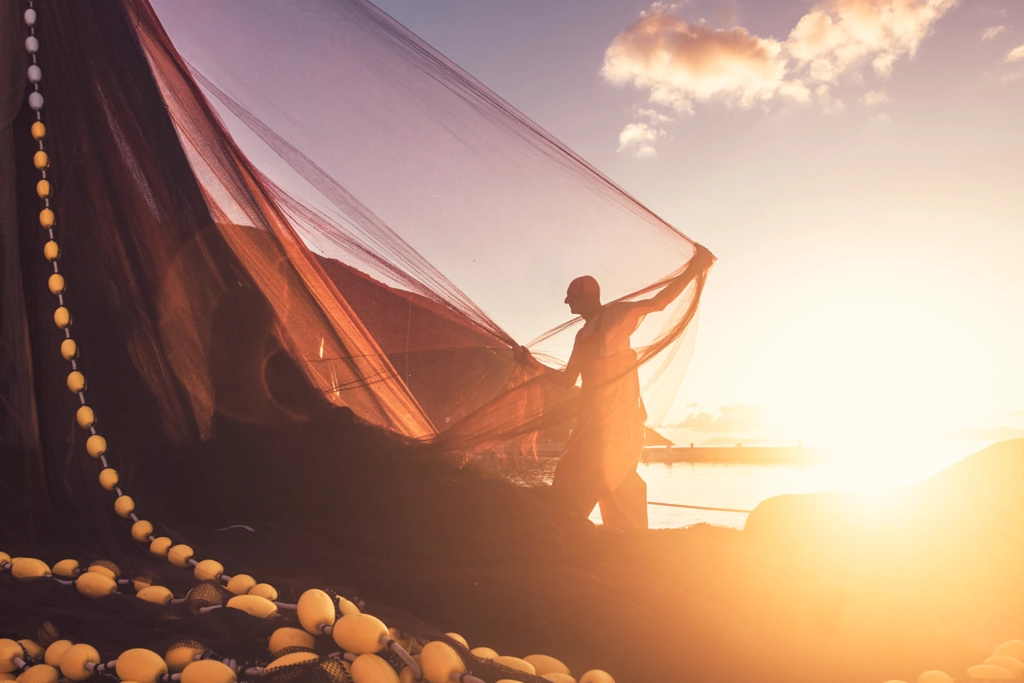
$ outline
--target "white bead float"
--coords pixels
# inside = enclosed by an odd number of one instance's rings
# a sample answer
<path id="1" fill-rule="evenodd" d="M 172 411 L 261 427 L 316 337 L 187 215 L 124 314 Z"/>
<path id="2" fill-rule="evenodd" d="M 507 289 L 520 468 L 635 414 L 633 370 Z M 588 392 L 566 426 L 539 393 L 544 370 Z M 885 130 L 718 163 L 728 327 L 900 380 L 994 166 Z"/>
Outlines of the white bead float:
<path id="1" fill-rule="evenodd" d="M 336 644 L 348 651 L 344 658 L 356 683 L 398 683 L 400 676 L 386 660 L 374 654 L 387 647 L 396 653 L 408 664 L 400 673 L 403 682 L 412 674 L 418 682 L 447 683 L 456 677 L 469 683 L 484 683 L 475 677 L 465 675 L 465 665 L 455 650 L 441 641 L 428 642 L 417 659 L 409 655 L 397 632 L 393 635 L 381 620 L 363 613 L 350 601 L 339 597 L 337 604 L 327 593 L 315 589 L 305 592 L 294 609 L 304 630 L 288 627 L 278 628 L 270 639 L 270 650 L 275 656 L 288 647 L 311 647 L 320 633 L 331 633 Z M 103 665 L 96 650 L 89 645 L 58 641 L 45 651 L 31 652 L 12 640 L 0 639 L 0 681 L 21 667 L 25 683 L 49 683 L 56 680 L 58 665 L 66 680 L 81 681 L 113 665 L 122 680 L 156 683 L 169 677 L 168 672 L 181 671 L 180 683 L 236 683 L 237 667 L 212 660 L 195 660 L 204 649 L 196 642 L 171 649 L 186 651 L 179 663 L 169 650 L 167 659 L 141 647 L 124 652 L 115 662 Z M 192 548 L 183 544 L 174 545 L 169 537 L 153 538 L 153 524 L 134 516 L 134 501 L 118 488 L 119 478 L 104 457 L 107 442 L 93 430 L 86 447 L 90 456 L 100 459 L 104 467 L 100 474 L 101 487 L 119 494 L 114 509 L 120 516 L 133 519 L 132 535 L 138 542 L 150 542 L 150 551 L 181 568 L 192 567 L 197 580 L 223 580 L 234 595 L 225 606 L 262 618 L 278 615 L 277 590 L 246 575 L 224 576 L 224 566 L 213 560 L 196 561 Z M 96 599 L 117 592 L 118 580 L 107 567 L 95 564 L 82 574 L 75 560 L 64 560 L 55 567 L 55 574 L 72 580 L 80 593 Z M 563 662 L 540 654 L 528 658 L 502 657 L 489 648 L 477 648 L 473 653 L 529 674 L 543 675 L 558 683 L 565 679 L 574 682 Z M 51 576 L 49 565 L 31 558 L 13 558 L 0 552 L 0 568 L 9 569 L 18 580 Z M 140 578 L 134 582 L 140 600 L 165 605 L 174 599 L 170 590 Z M 319 659 L 314 652 L 301 651 L 279 656 L 264 671 L 284 666 Z M 42 171 L 48 166 L 48 155 L 41 149 L 46 127 L 39 120 L 32 125 L 32 136 L 41 143 L 33 162 Z M 96 417 L 84 402 L 75 416 L 81 427 L 90 429 Z M 86 391 L 84 376 L 76 369 L 68 376 L 68 388 L 77 393 Z M 613 683 L 611 676 L 596 670 L 585 673 L 580 683 Z M 75 342 L 68 337 L 60 346 L 63 358 L 73 361 L 77 354 Z M 55 266 L 59 251 L 51 233 L 43 254 Z M 34 62 L 25 72 L 30 83 L 37 85 L 42 81 L 42 69 Z M 38 113 L 45 101 L 38 89 L 28 94 L 28 105 Z M 70 324 L 70 315 L 62 305 L 53 318 L 61 329 Z M 63 276 L 55 273 L 47 283 L 55 295 L 64 290 Z M 34 34 L 25 38 L 25 50 L 34 57 L 41 45 Z M 49 207 L 39 214 L 41 227 L 50 228 L 55 224 Z M 44 199 L 50 195 L 49 181 L 42 179 L 37 186 L 37 194 Z M 31 7 L 23 15 L 26 26 L 34 27 L 38 15 Z M 15 656 L 24 653 L 46 663 L 29 666 Z M 455 632 L 446 635 L 468 649 L 467 641 Z M 975 668 L 986 671 L 1006 671 L 991 663 Z M 335 607 L 344 615 L 335 621 Z"/>

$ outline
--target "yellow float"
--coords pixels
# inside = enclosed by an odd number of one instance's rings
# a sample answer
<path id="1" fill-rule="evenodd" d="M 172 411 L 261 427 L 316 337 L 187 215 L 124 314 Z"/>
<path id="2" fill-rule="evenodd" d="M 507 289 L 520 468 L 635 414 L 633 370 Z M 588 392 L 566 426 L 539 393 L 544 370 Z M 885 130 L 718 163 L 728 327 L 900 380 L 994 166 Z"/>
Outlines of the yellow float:
<path id="1" fill-rule="evenodd" d="M 201 655 L 206 651 L 206 647 L 197 641 L 193 640 L 185 640 L 174 644 L 169 648 L 165 654 L 164 659 L 168 666 L 169 672 L 174 673 L 182 672 L 186 668 L 196 661 L 196 657 Z M 198 672 L 194 672 L 193 676 L 202 672 L 201 668 Z"/>
<path id="2" fill-rule="evenodd" d="M 80 681 L 88 679 L 93 673 L 92 669 L 88 668 L 87 664 L 99 664 L 101 660 L 99 654 L 95 648 L 86 644 L 75 644 L 68 648 L 61 657 L 59 667 L 64 676 L 73 681 Z"/>
<path id="3" fill-rule="evenodd" d="M 52 642 L 46 649 L 43 660 L 46 664 L 55 667 L 59 667 L 61 658 L 65 651 L 74 644 L 69 640 L 63 639 Z"/>
<path id="4" fill-rule="evenodd" d="M 1007 656 L 1012 657 L 1024 663 L 1024 640 L 1010 640 L 998 646 L 992 654 L 996 656 Z"/>
<path id="5" fill-rule="evenodd" d="M 248 594 L 255 595 L 266 598 L 268 600 L 273 601 L 278 598 L 278 591 L 272 586 L 265 583 L 258 583 L 249 590 Z"/>
<path id="6" fill-rule="evenodd" d="M 291 627 L 281 627 L 274 631 L 269 640 L 268 648 L 272 655 L 277 656 L 279 652 L 287 648 L 303 648 L 312 650 L 315 644 L 315 640 L 311 634 L 303 630 Z"/>
<path id="7" fill-rule="evenodd" d="M 105 438 L 97 434 L 93 434 L 86 440 L 86 449 L 89 455 L 94 458 L 98 458 L 106 453 L 107 449 L 107 443 Z M 83 387 L 84 385 L 84 377 L 83 379 Z"/>
<path id="8" fill-rule="evenodd" d="M 1014 657 L 1006 655 L 995 655 L 986 659 L 983 664 L 998 666 L 1007 670 L 1014 674 L 1017 679 L 1024 679 L 1024 663 Z"/>
<path id="9" fill-rule="evenodd" d="M 269 617 L 277 613 L 277 607 L 274 603 L 259 596 L 246 595 L 232 597 L 227 603 L 227 608 L 238 609 L 256 617 L 265 618 Z"/>
<path id="10" fill-rule="evenodd" d="M 384 647 L 380 637 L 387 637 L 388 630 L 385 624 L 375 617 L 365 614 L 344 615 L 334 623 L 332 635 L 335 643 L 344 650 L 357 655 L 378 652 Z"/>
<path id="11" fill-rule="evenodd" d="M 319 656 L 314 653 L 308 652 L 296 652 L 285 655 L 274 660 L 264 668 L 264 672 L 268 672 L 280 668 L 312 661 L 319 659 Z"/>
<path id="12" fill-rule="evenodd" d="M 115 490 L 119 483 L 119 476 L 116 470 L 108 467 L 101 470 L 99 477 L 98 477 L 101 487 L 109 491 Z"/>
<path id="13" fill-rule="evenodd" d="M 209 580 L 217 580 L 224 572 L 224 568 L 221 563 L 211 559 L 199 561 L 193 571 L 195 578 L 200 581 Z"/>
<path id="14" fill-rule="evenodd" d="M 120 579 L 120 569 L 112 562 L 100 560 L 90 564 L 86 571 L 88 571 L 100 573 L 106 575 L 115 580 Z"/>
<path id="15" fill-rule="evenodd" d="M 168 604 L 174 596 L 168 588 L 161 586 L 150 586 L 142 587 L 136 594 L 137 597 L 145 601 L 156 604 Z"/>
<path id="16" fill-rule="evenodd" d="M 991 665 L 983 664 L 970 667 L 967 671 L 967 680 L 989 681 L 1016 680 L 1016 676 L 1011 672 L 1001 667 Z"/>
<path id="17" fill-rule="evenodd" d="M 542 675 L 541 677 L 553 683 L 576 683 L 576 679 L 570 675 L 561 673 L 551 672 Z"/>
<path id="18" fill-rule="evenodd" d="M 61 344 L 60 351 L 63 358 L 69 361 L 77 357 L 78 353 L 77 343 L 72 339 L 65 339 Z M 70 321 L 70 314 L 68 314 L 68 321 L 63 325 L 58 324 L 58 326 L 62 328 L 67 326 Z M 63 310 L 67 313 L 67 309 Z M 55 314 L 55 322 L 56 320 L 56 312 Z"/>
<path id="19" fill-rule="evenodd" d="M 523 659 L 511 656 L 500 656 L 492 660 L 496 663 L 515 670 L 521 671 L 530 675 L 535 675 L 536 673 L 535 668 L 530 663 Z"/>
<path id="20" fill-rule="evenodd" d="M 399 683 L 399 675 L 385 660 L 374 654 L 361 654 L 350 664 L 350 673 L 355 683 Z"/>
<path id="21" fill-rule="evenodd" d="M 24 659 L 25 654 L 20 644 L 13 640 L 4 638 L 0 638 L 0 673 L 8 673 L 17 671 L 19 667 L 14 661 L 15 658 Z"/>
<path id="22" fill-rule="evenodd" d="M 131 526 L 131 534 L 134 540 L 141 542 L 145 542 L 152 533 L 154 529 L 151 522 L 144 520 L 138 520 Z"/>
<path id="23" fill-rule="evenodd" d="M 134 500 L 129 495 L 120 495 L 115 501 L 114 507 L 117 515 L 127 519 L 134 512 L 135 506 Z"/>
<path id="24" fill-rule="evenodd" d="M 254 578 L 246 574 L 237 574 L 230 579 L 226 586 L 228 591 L 237 595 L 245 595 L 257 583 Z"/>
<path id="25" fill-rule="evenodd" d="M 59 675 L 58 671 L 55 667 L 45 664 L 38 664 L 28 668 L 20 675 L 16 679 L 17 683 L 58 683 L 59 679 Z"/>
<path id="26" fill-rule="evenodd" d="M 79 569 L 79 561 L 72 559 L 66 559 L 60 561 L 53 566 L 52 571 L 52 575 L 64 578 L 73 578 Z"/>
<path id="27" fill-rule="evenodd" d="M 68 374 L 67 381 L 66 381 L 68 389 L 73 393 L 79 393 L 86 389 L 87 385 L 84 375 L 79 371 L 75 370 Z M 56 310 L 60 311 L 62 307 L 61 307 Z M 55 322 L 56 320 L 56 312 L 55 314 Z"/>
<path id="28" fill-rule="evenodd" d="M 167 537 L 158 537 L 151 542 L 149 550 L 152 553 L 159 556 L 166 556 L 173 543 L 171 539 Z"/>
<path id="29" fill-rule="evenodd" d="M 935 670 L 931 670 L 923 673 L 919 676 L 916 683 L 954 683 L 954 679 L 943 671 Z"/>
<path id="30" fill-rule="evenodd" d="M 56 326 L 60 329 L 66 328 L 71 323 L 71 318 L 69 310 L 63 306 L 59 306 L 54 312 L 53 318 Z M 65 346 L 69 340 L 65 340 L 62 344 L 62 355 L 64 355 Z M 66 361 L 75 358 L 74 353 L 70 357 L 65 356 Z"/>
<path id="31" fill-rule="evenodd" d="M 467 649 L 469 649 L 469 645 L 465 638 L 459 634 L 454 632 L 449 632 L 445 634 L 445 635 L 457 642 Z"/>
<path id="32" fill-rule="evenodd" d="M 136 683 L 158 683 L 163 675 L 168 674 L 168 667 L 163 658 L 153 651 L 143 648 L 134 648 L 125 651 L 117 658 L 116 673 L 123 681 L 132 681 Z"/>
<path id="33" fill-rule="evenodd" d="M 29 579 L 50 576 L 51 572 L 50 567 L 45 563 L 40 560 L 33 558 L 26 558 L 18 557 L 11 560 L 11 572 L 14 577 L 20 579 Z"/>
<path id="34" fill-rule="evenodd" d="M 415 679 L 412 668 L 406 667 L 399 672 L 399 679 L 400 683 L 419 683 L 424 679 Z M 421 659 L 419 655 L 414 655 L 413 658 L 419 667 L 421 663 Z"/>
<path id="35" fill-rule="evenodd" d="M 187 665 L 181 673 L 180 683 L 236 683 L 237 675 L 230 667 L 216 660 L 204 660 L 193 662 Z"/>
<path id="36" fill-rule="evenodd" d="M 338 608 L 342 615 L 358 614 L 361 613 L 360 609 L 352 602 L 344 598 L 340 597 L 338 599 Z"/>
<path id="37" fill-rule="evenodd" d="M 543 676 L 544 674 L 553 673 L 569 675 L 571 670 L 562 662 L 556 658 L 541 654 L 525 656 L 524 660 L 529 663 L 534 667 L 536 675 Z"/>
<path id="38" fill-rule="evenodd" d="M 81 405 L 76 412 L 76 421 L 82 429 L 87 429 L 95 423 L 95 415 L 93 409 L 86 405 Z"/>
<path id="39" fill-rule="evenodd" d="M 33 640 L 29 639 L 21 639 L 16 641 L 21 645 L 28 656 L 29 657 L 36 660 L 40 660 L 44 654 L 44 649 L 37 643 Z"/>
<path id="40" fill-rule="evenodd" d="M 184 568 L 188 566 L 188 560 L 192 558 L 194 554 L 194 550 L 189 546 L 185 544 L 178 544 L 173 546 L 168 550 L 167 557 L 168 561 L 172 564 L 179 567 Z"/>
<path id="41" fill-rule="evenodd" d="M 115 592 L 117 588 L 117 582 L 107 575 L 92 571 L 87 571 L 79 576 L 76 580 L 75 584 L 76 588 L 81 594 L 91 598 L 98 598 L 107 596 Z"/>
<path id="42" fill-rule="evenodd" d="M 297 615 L 301 625 L 308 632 L 315 635 L 319 635 L 323 626 L 331 626 L 335 624 L 335 613 L 334 602 L 327 593 L 318 589 L 309 589 L 300 596 L 297 605 Z"/>
<path id="43" fill-rule="evenodd" d="M 424 678 L 430 683 L 449 683 L 452 673 L 460 674 L 465 673 L 465 665 L 454 649 L 442 641 L 432 641 L 424 646 L 420 654 L 420 664 L 422 668 Z"/>

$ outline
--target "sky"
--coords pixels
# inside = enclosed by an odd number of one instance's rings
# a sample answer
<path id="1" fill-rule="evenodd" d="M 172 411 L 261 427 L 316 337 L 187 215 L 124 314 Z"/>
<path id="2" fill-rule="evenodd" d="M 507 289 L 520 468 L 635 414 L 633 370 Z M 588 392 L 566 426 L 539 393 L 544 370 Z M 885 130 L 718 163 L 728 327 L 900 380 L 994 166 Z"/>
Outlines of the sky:
<path id="1" fill-rule="evenodd" d="M 975 441 L 1014 435 L 1024 424 L 1024 191 L 1024 3 L 1007 0 L 702 1 L 651 4 L 626 0 L 379 0 L 379 6 L 557 137 L 661 216 L 719 256 L 705 291 L 693 357 L 674 410 L 664 422 L 677 425 L 676 438 L 690 441 L 725 435 L 741 440 L 804 439 L 814 442 L 918 441 L 940 436 Z"/>

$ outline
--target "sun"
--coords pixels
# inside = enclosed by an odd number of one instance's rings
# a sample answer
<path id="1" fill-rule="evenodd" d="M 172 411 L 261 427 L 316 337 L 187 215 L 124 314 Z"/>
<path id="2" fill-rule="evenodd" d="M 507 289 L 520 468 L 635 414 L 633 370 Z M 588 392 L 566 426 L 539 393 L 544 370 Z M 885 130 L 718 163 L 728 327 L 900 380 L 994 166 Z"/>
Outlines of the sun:
<path id="1" fill-rule="evenodd" d="M 982 404 L 987 391 L 984 375 L 972 372 L 971 357 L 980 353 L 969 325 L 952 324 L 949 307 L 908 286 L 878 288 L 828 292 L 797 306 L 792 316 L 779 322 L 778 335 L 762 335 L 760 339 L 779 340 L 765 352 L 776 360 L 764 380 L 772 383 L 771 411 L 780 417 L 785 430 L 830 449 L 837 465 L 849 471 L 851 489 L 878 490 L 919 480 L 954 461 L 947 435 Z"/>

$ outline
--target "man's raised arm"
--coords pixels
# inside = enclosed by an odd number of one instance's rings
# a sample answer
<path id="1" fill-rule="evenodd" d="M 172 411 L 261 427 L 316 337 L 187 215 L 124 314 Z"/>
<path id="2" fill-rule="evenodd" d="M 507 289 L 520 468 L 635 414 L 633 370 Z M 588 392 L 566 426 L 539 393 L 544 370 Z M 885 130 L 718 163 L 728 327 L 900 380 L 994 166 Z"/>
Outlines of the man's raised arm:
<path id="1" fill-rule="evenodd" d="M 714 262 L 715 258 L 704 246 L 697 243 L 695 253 L 682 273 L 671 281 L 657 294 L 649 299 L 638 301 L 631 304 L 631 309 L 641 316 L 651 313 L 663 311 L 671 302 L 675 300 L 698 275 Z"/>

